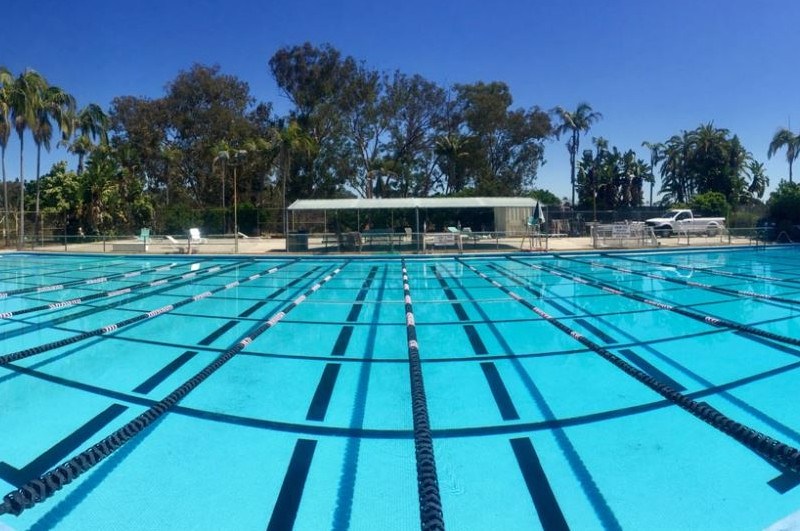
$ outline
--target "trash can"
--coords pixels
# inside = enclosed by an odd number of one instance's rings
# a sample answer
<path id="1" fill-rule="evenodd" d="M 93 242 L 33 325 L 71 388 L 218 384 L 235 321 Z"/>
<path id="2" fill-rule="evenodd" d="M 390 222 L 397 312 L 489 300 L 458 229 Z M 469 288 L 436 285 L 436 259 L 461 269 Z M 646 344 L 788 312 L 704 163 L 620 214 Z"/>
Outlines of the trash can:
<path id="1" fill-rule="evenodd" d="M 293 233 L 289 233 L 287 239 L 287 250 L 290 252 L 301 252 L 308 251 L 308 232 L 303 230 Z"/>

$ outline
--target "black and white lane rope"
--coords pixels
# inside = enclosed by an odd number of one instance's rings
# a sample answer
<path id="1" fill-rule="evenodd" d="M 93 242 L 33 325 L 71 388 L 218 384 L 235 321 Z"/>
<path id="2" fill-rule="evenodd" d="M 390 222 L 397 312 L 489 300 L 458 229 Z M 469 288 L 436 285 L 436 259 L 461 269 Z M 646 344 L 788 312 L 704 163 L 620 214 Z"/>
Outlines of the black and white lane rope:
<path id="1" fill-rule="evenodd" d="M 0 366 L 17 361 L 93 337 L 114 332 L 119 329 L 172 311 L 188 304 L 204 299 L 222 291 L 234 288 L 244 283 L 273 273 L 287 266 L 293 262 L 287 262 L 239 280 L 231 282 L 223 286 L 188 297 L 176 302 L 127 319 L 56 341 L 14 352 L 0 356 Z M 230 265 L 232 266 L 210 268 L 207 273 L 216 272 L 220 273 L 238 267 L 242 264 Z M 180 279 L 186 279 L 197 275 L 196 271 L 182 275 Z M 153 287 L 166 281 L 161 280 L 150 283 Z"/>
<path id="2" fill-rule="evenodd" d="M 8 298 L 12 296 L 30 293 L 41 293 L 58 291 L 77 286 L 101 284 L 112 280 L 132 278 L 154 272 L 160 272 L 167 271 L 178 265 L 177 261 L 161 266 L 103 276 L 77 280 L 43 286 L 33 286 L 25 288 L 21 288 L 0 292 L 0 299 Z"/>
<path id="3" fill-rule="evenodd" d="M 670 267 L 691 273 L 698 272 L 715 276 L 722 276 L 738 280 L 756 280 L 779 284 L 800 284 L 800 280 L 791 278 L 783 278 L 765 275 L 726 271 L 720 268 L 703 267 L 694 265 L 687 265 L 671 263 L 664 263 L 647 260 L 621 255 L 611 255 L 604 253 L 600 255 L 613 259 L 645 264 L 654 267 Z"/>
<path id="4" fill-rule="evenodd" d="M 103 298 L 111 298 L 129 294 L 139 289 L 164 285 L 170 282 L 190 279 L 202 275 L 212 274 L 220 271 L 222 266 L 213 266 L 208 269 L 173 275 L 156 280 L 142 282 L 123 288 L 113 290 L 109 290 L 67 300 L 59 301 L 21 309 L 12 311 L 0 312 L 0 319 L 9 319 L 33 312 L 52 310 L 59 310 L 77 305 L 83 303 Z M 139 276 L 140 272 L 136 272 L 136 274 L 132 275 L 128 273 L 124 274 L 128 279 L 134 276 Z M 163 266 L 157 270 L 166 271 L 172 267 Z M 232 269 L 232 265 L 227 266 L 227 268 Z M 244 264 L 238 263 L 239 267 Z M 112 277 L 103 277 L 110 279 Z"/>
<path id="5" fill-rule="evenodd" d="M 591 278 L 575 274 L 567 270 L 554 266 L 544 266 L 540 264 L 533 264 L 511 257 L 509 259 L 516 261 L 528 267 L 549 273 L 571 281 L 596 288 L 608 293 L 631 299 L 662 310 L 673 312 L 703 323 L 720 328 L 725 328 L 764 338 L 778 342 L 796 346 L 800 346 L 800 339 L 771 332 L 748 325 L 713 316 L 646 297 Z"/>
<path id="6" fill-rule="evenodd" d="M 401 260 L 406 320 L 407 341 L 412 402 L 413 427 L 417 472 L 421 530 L 445 530 L 430 424 L 416 332 L 415 321 L 406 262 Z"/>
<path id="7" fill-rule="evenodd" d="M 698 288 L 722 294 L 763 300 L 791 305 L 800 305 L 800 300 L 748 290 L 737 290 L 700 282 L 683 279 L 667 277 L 668 276 L 658 273 L 651 273 L 614 266 L 596 261 L 588 262 L 568 257 L 563 258 L 576 263 L 639 276 L 685 286 Z"/>
<path id="8" fill-rule="evenodd" d="M 758 455 L 782 468 L 800 474 L 800 450 L 734 420 L 708 404 L 703 402 L 697 402 L 630 364 L 621 358 L 569 327 L 508 288 L 462 260 L 465 267 L 544 319 L 548 323 L 554 326 L 657 393 L 711 426 L 734 439 Z"/>
<path id="9" fill-rule="evenodd" d="M 7 514 L 17 515 L 54 495 L 58 491 L 95 466 L 148 427 L 227 362 L 261 335 L 282 320 L 286 315 L 339 273 L 343 268 L 339 267 L 330 272 L 281 310 L 274 314 L 267 320 L 251 328 L 242 339 L 220 355 L 199 372 L 146 411 L 96 444 L 39 477 L 30 481 L 21 487 L 7 494 L 0 505 L 0 515 Z"/>

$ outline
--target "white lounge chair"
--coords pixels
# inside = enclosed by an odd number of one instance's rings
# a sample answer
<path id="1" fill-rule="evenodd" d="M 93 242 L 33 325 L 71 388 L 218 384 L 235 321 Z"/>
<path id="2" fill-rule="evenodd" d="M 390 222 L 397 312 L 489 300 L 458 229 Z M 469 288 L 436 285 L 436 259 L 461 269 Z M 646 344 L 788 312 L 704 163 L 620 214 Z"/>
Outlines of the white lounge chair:
<path id="1" fill-rule="evenodd" d="M 171 250 L 176 253 L 185 254 L 187 249 L 179 242 L 173 237 L 170 235 L 165 235 L 164 237 L 169 243 Z"/>
<path id="2" fill-rule="evenodd" d="M 189 230 L 190 244 L 199 244 L 206 243 L 208 240 L 202 237 L 199 228 L 190 228 Z"/>

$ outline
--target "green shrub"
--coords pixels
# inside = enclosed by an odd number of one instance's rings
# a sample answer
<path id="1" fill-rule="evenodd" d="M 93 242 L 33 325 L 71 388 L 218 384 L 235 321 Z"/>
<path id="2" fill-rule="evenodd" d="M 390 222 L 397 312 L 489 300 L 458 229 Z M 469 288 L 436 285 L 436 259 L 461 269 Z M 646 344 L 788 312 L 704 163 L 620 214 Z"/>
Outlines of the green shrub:
<path id="1" fill-rule="evenodd" d="M 707 192 L 693 197 L 690 204 L 692 210 L 695 216 L 702 216 L 723 217 L 727 218 L 730 213 L 730 207 L 724 195 L 718 192 Z"/>
<path id="2" fill-rule="evenodd" d="M 780 226 L 790 226 L 800 224 L 800 184 L 781 181 L 776 190 L 771 194 L 767 203 L 770 217 Z"/>

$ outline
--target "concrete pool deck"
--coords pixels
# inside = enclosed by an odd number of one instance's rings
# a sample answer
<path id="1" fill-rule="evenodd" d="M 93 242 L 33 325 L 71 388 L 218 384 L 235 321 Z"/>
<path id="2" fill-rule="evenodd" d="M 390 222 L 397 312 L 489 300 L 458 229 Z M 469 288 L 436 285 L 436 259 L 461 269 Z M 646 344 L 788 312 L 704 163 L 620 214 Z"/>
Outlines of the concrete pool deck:
<path id="1" fill-rule="evenodd" d="M 191 243 L 187 240 L 170 240 L 163 237 L 155 237 L 145 245 L 133 238 L 90 242 L 81 241 L 72 243 L 38 246 L 25 251 L 115 254 L 231 254 L 254 255 L 285 253 L 286 243 L 285 238 L 241 238 L 236 241 L 231 237 L 207 238 L 201 243 Z M 482 253 L 599 251 L 628 249 L 648 249 L 743 246 L 754 245 L 752 238 L 741 236 L 726 236 L 698 236 L 688 239 L 684 237 L 658 238 L 658 247 L 633 245 L 629 242 L 625 245 L 609 245 L 594 249 L 591 237 L 551 237 L 531 242 L 521 236 L 464 240 L 462 252 L 466 254 Z M 309 235 L 308 240 L 308 250 L 294 251 L 289 253 L 304 255 L 337 254 L 382 255 L 391 254 L 451 254 L 459 252 L 459 248 L 451 243 L 445 246 L 433 246 L 429 241 L 424 252 L 420 252 L 409 240 L 398 244 L 382 244 L 370 245 L 365 242 L 360 250 L 339 251 L 337 244 L 328 242 L 321 235 Z"/>

